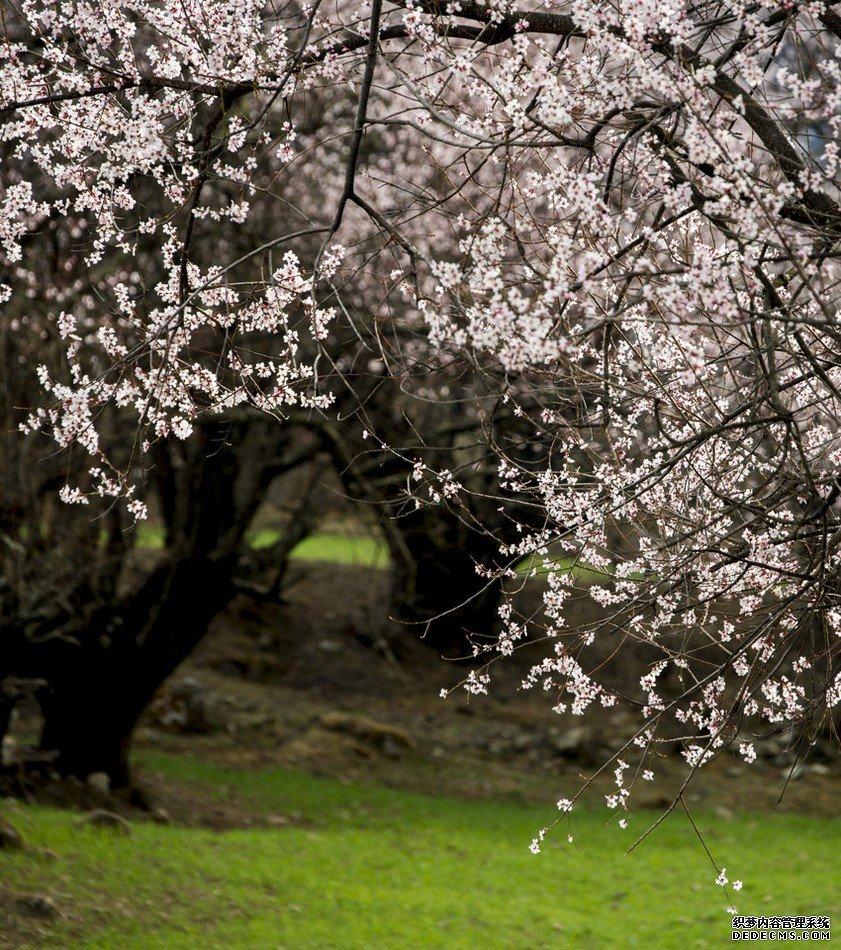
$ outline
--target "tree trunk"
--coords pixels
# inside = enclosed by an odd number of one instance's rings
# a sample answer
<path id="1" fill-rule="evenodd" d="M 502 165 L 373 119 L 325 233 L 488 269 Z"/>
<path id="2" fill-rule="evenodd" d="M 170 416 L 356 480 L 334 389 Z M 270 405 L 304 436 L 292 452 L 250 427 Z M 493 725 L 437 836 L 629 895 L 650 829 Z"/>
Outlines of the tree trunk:
<path id="1" fill-rule="evenodd" d="M 232 563 L 204 559 L 189 558 L 160 566 L 121 611 L 97 618 L 98 637 L 92 636 L 62 670 L 53 672 L 39 697 L 45 720 L 40 743 L 42 750 L 56 752 L 55 767 L 61 774 L 85 777 L 93 772 L 106 772 L 114 789 L 129 783 L 128 752 L 131 736 L 139 719 L 156 691 L 201 640 L 213 618 L 233 596 Z"/>
<path id="2" fill-rule="evenodd" d="M 481 577 L 476 570 L 477 565 L 492 565 L 499 552 L 499 540 L 468 526 L 456 512 L 443 506 L 402 509 L 393 519 L 386 513 L 381 526 L 393 563 L 391 616 L 405 624 L 410 635 L 422 638 L 422 642 L 450 658 L 465 658 L 472 655 L 472 642 L 487 643 L 494 635 L 502 593 L 502 582 Z M 362 446 L 349 444 L 334 426 L 319 423 L 317 430 L 326 450 L 333 456 L 337 473 L 351 497 L 385 509 L 394 496 L 394 485 L 411 475 L 402 460 L 396 457 L 369 467 L 359 463 L 359 457 L 365 454 Z M 495 503 L 484 505 L 489 510 L 474 515 L 465 509 L 464 517 L 499 528 L 502 537 L 514 525 L 497 517 Z M 493 474 L 488 473 L 480 479 L 478 491 L 491 499 L 498 493 Z"/>
<path id="3" fill-rule="evenodd" d="M 108 775 L 112 788 L 120 788 L 129 785 L 128 753 L 130 741 L 140 710 L 110 683 L 81 683 L 74 690 L 71 683 L 42 697 L 41 705 L 44 715 L 44 724 L 40 741 L 41 750 L 57 753 L 52 765 L 61 775 L 72 775 L 83 779 L 94 772 L 102 772 Z"/>
<path id="4" fill-rule="evenodd" d="M 502 591 L 500 582 L 481 577 L 476 570 L 477 564 L 489 564 L 498 547 L 495 541 L 468 528 L 452 513 L 440 509 L 421 510 L 395 522 L 411 558 L 411 565 L 395 570 L 392 614 L 428 645 L 449 658 L 466 658 L 472 654 L 472 643 L 487 643 L 494 635 Z"/>
<path id="5" fill-rule="evenodd" d="M 209 420 L 189 443 L 162 445 L 157 472 L 162 509 L 167 530 L 167 556 L 132 594 L 118 596 L 116 579 L 107 587 L 104 602 L 84 616 L 75 616 L 60 630 L 33 639 L 22 632 L 15 639 L 0 638 L 0 663 L 5 655 L 21 673 L 42 678 L 45 684 L 37 693 L 44 717 L 40 748 L 55 753 L 58 772 L 84 777 L 94 772 L 106 772 L 115 788 L 129 783 L 128 752 L 132 731 L 156 691 L 200 642 L 211 622 L 235 594 L 234 574 L 244 535 L 273 478 L 312 458 L 314 448 L 308 443 L 288 454 L 280 454 L 289 436 L 271 427 L 269 421 L 245 419 L 237 421 Z"/>

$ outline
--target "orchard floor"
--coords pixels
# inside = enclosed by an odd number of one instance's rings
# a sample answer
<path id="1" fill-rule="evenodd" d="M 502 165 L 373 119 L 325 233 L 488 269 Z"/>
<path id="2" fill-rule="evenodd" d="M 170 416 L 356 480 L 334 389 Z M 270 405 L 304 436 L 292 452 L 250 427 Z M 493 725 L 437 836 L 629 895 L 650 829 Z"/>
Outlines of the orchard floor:
<path id="1" fill-rule="evenodd" d="M 553 701 L 540 690 L 522 691 L 521 682 L 530 662 L 545 655 L 539 642 L 495 666 L 489 696 L 472 697 L 459 688 L 441 700 L 440 689 L 457 687 L 470 666 L 444 662 L 409 630 L 393 642 L 394 651 L 384 653 L 370 640 L 385 598 L 385 578 L 378 570 L 323 563 L 300 566 L 291 578 L 288 604 L 278 605 L 239 598 L 215 621 L 210 635 L 161 692 L 138 735 L 138 748 L 196 757 L 233 768 L 263 770 L 277 767 L 324 776 L 370 782 L 413 792 L 551 806 L 561 797 L 572 797 L 584 778 L 593 780 L 591 800 L 602 803 L 604 794 L 614 790 L 612 768 L 597 772 L 621 743 L 632 738 L 640 723 L 621 709 L 596 707 L 583 717 L 552 713 Z M 791 769 L 793 759 L 782 741 L 757 742 L 761 760 L 750 766 L 727 754 L 697 774 L 686 795 L 688 804 L 727 816 L 732 812 L 761 809 L 829 817 L 840 815 L 841 759 L 816 751 L 805 768 Z M 655 809 L 668 804 L 687 773 L 678 749 L 659 758 L 655 783 L 636 782 L 634 801 Z M 640 673 L 630 652 L 628 668 L 618 686 L 626 695 Z M 185 711 L 184 692 L 198 694 Z"/>
<path id="2" fill-rule="evenodd" d="M 1 854 L 3 947 L 197 948 L 632 947 L 651 948 L 716 947 L 729 940 L 728 896 L 714 884 L 715 874 L 687 821 L 675 813 L 631 855 L 624 853 L 630 837 L 655 815 L 637 811 L 624 833 L 599 812 L 577 813 L 571 825 L 576 841 L 569 845 L 566 829 L 548 837 L 540 855 L 530 855 L 526 843 L 547 817 L 544 809 L 508 803 L 464 802 L 276 770 L 252 773 L 219 768 L 194 759 L 158 755 L 142 757 L 145 771 L 230 808 L 233 802 L 251 817 L 252 827 L 220 831 L 131 820 L 129 836 L 109 828 L 79 827 L 72 813 L 42 806 L 5 804 L 3 814 L 14 821 L 28 844 L 25 852 Z M 745 813 L 726 820 L 700 811 L 696 819 L 713 852 L 745 885 L 735 900 L 740 913 L 841 914 L 841 890 L 836 872 L 841 831 L 833 819 Z M 47 917 L 20 912 L 31 894 L 48 895 L 54 905 Z"/>
<path id="3" fill-rule="evenodd" d="M 22 833 L 25 850 L 0 853 L 0 947 L 412 948 L 417 947 L 591 948 L 717 946 L 730 941 L 728 906 L 753 914 L 841 914 L 840 763 L 827 752 L 795 771 L 782 743 L 766 742 L 754 767 L 723 756 L 699 774 L 684 796 L 712 857 L 745 886 L 737 895 L 715 886 L 716 872 L 686 814 L 678 809 L 630 855 L 626 850 L 665 809 L 686 772 L 679 754 L 661 757 L 655 783 L 638 783 L 626 831 L 603 805 L 613 774 L 596 775 L 617 738 L 632 735 L 634 724 L 617 714 L 563 720 L 549 712 L 545 696 L 519 691 L 524 665 L 519 659 L 502 668 L 490 697 L 437 696 L 464 676 L 464 666 L 443 663 L 410 636 L 384 651 L 375 642 L 385 578 L 369 565 L 298 562 L 285 605 L 238 599 L 214 624 L 208 639 L 162 690 L 136 737 L 136 783 L 156 813 L 74 782 L 35 787 L 28 801 L 0 798 L 0 813 Z M 530 839 L 559 814 L 553 805 L 596 774 L 591 793 L 572 819 L 547 836 L 541 855 L 529 854 Z M 130 834 L 80 823 L 81 814 L 96 806 L 117 812 L 129 822 Z M 32 737 L 38 724 L 24 715 L 16 725 L 20 742 Z"/>

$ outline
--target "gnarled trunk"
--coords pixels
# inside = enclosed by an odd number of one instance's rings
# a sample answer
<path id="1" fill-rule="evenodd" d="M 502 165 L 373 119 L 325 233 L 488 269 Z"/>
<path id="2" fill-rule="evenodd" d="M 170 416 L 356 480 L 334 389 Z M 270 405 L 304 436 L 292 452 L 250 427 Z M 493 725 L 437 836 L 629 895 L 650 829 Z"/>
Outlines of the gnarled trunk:
<path id="1" fill-rule="evenodd" d="M 120 788 L 129 784 L 128 752 L 131 738 L 139 713 L 134 704 L 128 704 L 125 694 L 118 694 L 111 682 L 94 683 L 86 682 L 74 688 L 69 684 L 40 698 L 45 720 L 40 741 L 41 750 L 57 754 L 52 765 L 60 774 L 84 778 L 92 773 L 103 772 L 109 776 L 112 788 Z"/>
<path id="2" fill-rule="evenodd" d="M 41 748 L 56 753 L 55 768 L 61 773 L 84 777 L 99 770 L 109 775 L 113 788 L 128 784 L 128 748 L 135 725 L 156 691 L 201 640 L 214 616 L 225 606 L 234 593 L 231 562 L 190 557 L 161 565 L 127 604 L 110 615 L 101 614 L 95 621 L 99 636 L 92 636 L 64 667 L 53 672 L 39 697 L 44 717 Z"/>
<path id="3" fill-rule="evenodd" d="M 281 458 L 279 451 L 284 439 L 267 437 L 263 426 L 221 422 L 207 423 L 184 457 L 160 459 L 158 473 L 167 531 L 167 555 L 134 593 L 115 599 L 96 610 L 76 633 L 74 647 L 66 637 L 58 647 L 41 649 L 42 656 L 31 665 L 47 680 L 38 697 L 45 717 L 40 746 L 56 755 L 54 766 L 59 772 L 84 777 L 99 770 L 109 775 L 113 788 L 129 782 L 128 753 L 132 732 L 155 692 L 199 643 L 213 619 L 227 604 L 236 591 L 234 576 L 242 539 L 274 476 L 308 459 L 312 453 L 304 450 Z M 169 452 L 180 452 L 179 447 L 168 447 Z"/>

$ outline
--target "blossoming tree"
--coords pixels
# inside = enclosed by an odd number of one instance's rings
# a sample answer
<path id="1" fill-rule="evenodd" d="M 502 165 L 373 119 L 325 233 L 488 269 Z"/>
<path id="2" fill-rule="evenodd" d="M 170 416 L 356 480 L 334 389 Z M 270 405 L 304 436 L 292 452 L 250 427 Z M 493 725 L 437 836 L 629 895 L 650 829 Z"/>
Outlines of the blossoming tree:
<path id="1" fill-rule="evenodd" d="M 618 788 L 607 805 L 625 811 L 636 781 L 654 777 L 661 742 L 681 741 L 691 774 L 727 745 L 751 761 L 754 733 L 794 725 L 805 748 L 841 700 L 839 569 L 839 335 L 837 322 L 839 59 L 841 20 L 832 2 L 578 0 L 538 3 L 425 0 L 282 4 L 260 0 L 114 0 L 105 4 L 24 0 L 8 14 L 0 56 L 0 113 L 5 154 L 0 232 L 6 273 L 1 296 L 18 312 L 32 283 L 47 280 L 27 251 L 33 235 L 55 227 L 84 259 L 84 276 L 56 296 L 45 332 L 64 339 L 65 366 L 37 369 L 46 394 L 23 426 L 49 430 L 63 448 L 91 456 L 86 476 L 61 489 L 70 504 L 114 498 L 142 519 L 144 471 L 159 439 L 189 440 L 199 420 L 247 406 L 275 416 L 323 414 L 358 381 L 360 352 L 370 352 L 413 399 L 447 400 L 447 389 L 423 386 L 427 373 L 470 374 L 471 414 L 497 479 L 486 493 L 516 530 L 500 540 L 496 565 L 481 568 L 489 583 L 515 577 L 523 558 L 548 573 L 541 633 L 546 651 L 523 685 L 542 689 L 559 713 L 625 703 L 639 714 L 639 730 L 613 763 Z M 432 465 L 371 425 L 361 399 L 352 418 L 378 452 L 409 464 L 412 505 L 470 506 L 477 456 Z M 494 663 L 535 632 L 504 602 L 499 638 L 477 642 L 467 690 L 486 691 Z M 620 696 L 599 679 L 606 662 L 619 663 L 630 644 L 642 645 L 650 664 L 635 693 Z M 603 610 L 586 628 L 569 626 L 565 606 L 577 580 L 576 564 L 600 574 L 587 593 Z M 133 447 L 116 458 L 97 427 L 109 406 L 132 420 Z M 494 424 L 502 410 L 514 427 Z"/>

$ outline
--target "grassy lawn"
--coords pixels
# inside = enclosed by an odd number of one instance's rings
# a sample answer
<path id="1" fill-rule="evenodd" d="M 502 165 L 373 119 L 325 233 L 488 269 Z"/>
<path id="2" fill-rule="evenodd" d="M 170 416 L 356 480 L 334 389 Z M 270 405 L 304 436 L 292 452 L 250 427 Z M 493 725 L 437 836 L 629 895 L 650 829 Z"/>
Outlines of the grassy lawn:
<path id="1" fill-rule="evenodd" d="M 318 532 L 305 539 L 296 546 L 291 553 L 290 558 L 306 561 L 318 561 L 339 564 L 350 564 L 374 568 L 384 569 L 389 566 L 390 558 L 387 546 L 378 538 L 370 535 L 333 532 Z M 252 546 L 256 549 L 272 546 L 279 538 L 279 532 L 265 529 L 255 532 L 250 538 Z"/>
<path id="2" fill-rule="evenodd" d="M 52 895 L 65 915 L 38 946 L 130 948 L 163 947 L 305 948 L 434 947 L 668 948 L 721 945 L 730 940 L 725 894 L 712 883 L 714 874 L 685 820 L 675 815 L 633 855 L 623 853 L 631 834 L 648 816 L 633 813 L 628 833 L 606 825 L 604 813 L 580 813 L 573 824 L 581 850 L 568 844 L 564 833 L 546 841 L 542 855 L 529 855 L 527 843 L 550 812 L 511 804 L 467 803 L 275 771 L 255 774 L 224 770 L 194 760 L 157 756 L 145 759 L 147 767 L 214 790 L 214 794 L 245 797 L 256 811 L 296 815 L 296 823 L 287 827 L 218 832 L 136 823 L 130 838 L 106 829 L 76 828 L 73 814 L 29 805 L 10 814 L 32 848 L 49 848 L 57 857 L 0 853 L 0 881 L 16 892 L 35 891 Z M 841 839 L 838 822 L 783 815 L 742 815 L 726 821 L 702 815 L 699 820 L 718 858 L 746 882 L 737 905 L 743 913 L 841 913 L 838 849 Z"/>
<path id="3" fill-rule="evenodd" d="M 382 540 L 370 534 L 332 531 L 322 531 L 311 535 L 296 546 L 290 556 L 303 561 L 323 561 L 339 564 L 349 564 L 381 569 L 388 568 L 390 561 L 389 550 Z M 141 523 L 138 527 L 138 547 L 158 550 L 164 546 L 164 531 L 160 525 Z M 278 530 L 263 528 L 249 534 L 249 541 L 254 550 L 269 547 L 280 539 L 281 535 Z"/>
<path id="4" fill-rule="evenodd" d="M 377 536 L 360 532 L 342 531 L 319 531 L 299 543 L 292 551 L 291 558 L 304 561 L 355 565 L 379 569 L 386 569 L 391 562 L 387 545 Z M 572 572 L 579 581 L 589 583 L 604 583 L 611 575 L 572 556 L 551 556 L 547 559 L 552 561 L 562 573 Z M 163 527 L 142 522 L 138 527 L 138 545 L 143 548 L 160 549 L 164 542 Z M 268 548 L 280 540 L 281 534 L 277 529 L 265 528 L 253 531 L 249 536 L 249 542 L 254 549 Z M 549 573 L 543 562 L 547 558 L 532 556 L 522 560 L 516 567 L 519 574 L 526 575 L 534 571 L 537 577 Z"/>

